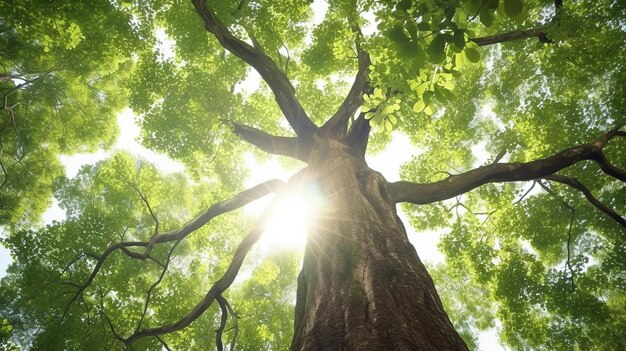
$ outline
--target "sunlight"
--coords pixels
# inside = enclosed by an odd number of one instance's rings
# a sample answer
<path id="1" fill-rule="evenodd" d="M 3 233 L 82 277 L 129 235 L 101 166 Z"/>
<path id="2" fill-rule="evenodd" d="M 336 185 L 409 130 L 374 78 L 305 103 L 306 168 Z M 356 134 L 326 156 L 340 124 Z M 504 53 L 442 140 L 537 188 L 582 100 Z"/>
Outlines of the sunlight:
<path id="1" fill-rule="evenodd" d="M 307 225 L 315 211 L 322 206 L 323 202 L 318 189 L 314 184 L 308 184 L 285 194 L 278 198 L 265 230 L 258 244 L 261 252 L 266 253 L 287 248 L 302 248 L 306 244 L 307 230 Z M 270 179 L 280 179 L 286 182 L 296 172 L 287 170 L 278 162 L 277 158 L 272 158 L 268 161 L 259 163 L 252 154 L 245 154 L 246 165 L 252 170 L 252 175 L 245 181 L 245 186 L 249 188 Z M 263 211 L 276 197 L 269 196 L 253 202 L 245 207 L 245 213 L 255 216 L 260 216 Z"/>
<path id="2" fill-rule="evenodd" d="M 310 184 L 300 189 L 283 195 L 277 199 L 271 214 L 264 233 L 259 243 L 262 251 L 266 252 L 279 249 L 290 248 L 304 248 L 307 238 L 307 228 L 310 221 L 323 204 L 323 200 L 316 186 Z"/>
<path id="3" fill-rule="evenodd" d="M 302 247 L 306 244 L 307 228 L 308 222 L 314 209 L 310 202 L 297 194 L 287 194 L 280 198 L 272 211 L 264 233 L 262 238 L 274 247 Z"/>

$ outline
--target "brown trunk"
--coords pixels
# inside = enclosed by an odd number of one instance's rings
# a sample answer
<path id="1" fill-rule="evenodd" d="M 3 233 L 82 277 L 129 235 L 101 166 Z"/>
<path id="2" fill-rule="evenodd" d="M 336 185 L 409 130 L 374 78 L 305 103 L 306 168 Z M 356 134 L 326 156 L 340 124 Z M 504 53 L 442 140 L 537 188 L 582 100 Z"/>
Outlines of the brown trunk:
<path id="1" fill-rule="evenodd" d="M 467 350 L 466 346 L 455 330 L 443 309 L 432 280 L 409 242 L 403 225 L 396 213 L 395 205 L 383 176 L 368 168 L 364 161 L 350 153 L 348 148 L 334 141 L 317 142 L 305 177 L 308 182 L 314 182 L 326 200 L 324 206 L 312 221 L 302 269 L 299 276 L 295 320 L 295 330 L 290 350 Z"/>

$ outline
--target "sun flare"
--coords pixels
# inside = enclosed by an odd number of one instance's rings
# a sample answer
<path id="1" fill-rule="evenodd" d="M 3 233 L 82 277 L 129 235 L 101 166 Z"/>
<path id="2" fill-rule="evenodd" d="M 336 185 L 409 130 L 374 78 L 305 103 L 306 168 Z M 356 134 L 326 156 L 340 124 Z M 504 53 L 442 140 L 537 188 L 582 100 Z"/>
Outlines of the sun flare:
<path id="1" fill-rule="evenodd" d="M 307 236 L 307 228 L 311 220 L 322 205 L 323 202 L 315 186 L 307 186 L 302 189 L 282 194 L 275 198 L 271 213 L 261 240 L 261 246 L 265 249 L 295 248 L 302 247 L 306 244 Z"/>
<path id="2" fill-rule="evenodd" d="M 275 245 L 288 246 L 300 246 L 305 244 L 306 238 L 308 220 L 310 219 L 312 210 L 303 199 L 293 194 L 288 194 L 277 200 L 273 209 L 263 235 L 265 239 Z"/>
<path id="3" fill-rule="evenodd" d="M 267 240 L 278 246 L 291 246 L 302 247 L 306 243 L 307 233 L 307 229 L 310 221 L 323 204 L 323 200 L 315 184 L 307 184 L 299 189 L 279 196 L 274 205 L 264 234 Z"/>

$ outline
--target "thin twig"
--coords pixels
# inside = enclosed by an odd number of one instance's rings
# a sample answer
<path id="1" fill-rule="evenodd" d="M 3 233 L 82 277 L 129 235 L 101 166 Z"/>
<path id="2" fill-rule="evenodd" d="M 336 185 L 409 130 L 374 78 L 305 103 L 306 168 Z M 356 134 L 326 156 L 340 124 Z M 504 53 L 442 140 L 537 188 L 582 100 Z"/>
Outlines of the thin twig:
<path id="1" fill-rule="evenodd" d="M 626 227 L 626 219 L 620 215 L 613 209 L 609 207 L 596 198 L 586 186 L 581 182 L 578 179 L 555 174 L 550 176 L 544 177 L 544 179 L 561 183 L 569 186 L 582 192 L 588 201 L 595 207 L 602 212 L 609 216 L 618 223 L 624 227 Z"/>
<path id="2" fill-rule="evenodd" d="M 533 181 L 532 185 L 529 188 L 519 199 L 512 203 L 512 205 L 515 205 L 522 201 L 523 201 L 524 198 L 531 192 L 535 185 L 536 185 L 537 181 Z"/>
<path id="3" fill-rule="evenodd" d="M 168 269 L 172 254 L 177 245 L 181 242 L 182 239 L 177 240 L 168 252 L 166 260 L 161 273 L 158 278 L 150 287 L 147 292 L 145 301 L 143 311 L 135 331 L 138 331 L 141 327 L 143 321 L 147 312 L 148 307 L 153 289 L 159 285 Z"/>
<path id="4" fill-rule="evenodd" d="M 176 331 L 184 328 L 201 316 L 224 291 L 229 288 L 237 276 L 245 258 L 253 246 L 260 238 L 265 229 L 269 216 L 276 204 L 276 198 L 266 209 L 261 216 L 254 228 L 246 235 L 237 248 L 229 265 L 225 272 L 219 280 L 214 283 L 201 301 L 197 303 L 195 307 L 184 316 L 175 322 L 168 325 L 145 329 L 134 333 L 122 342 L 128 347 L 138 340 L 145 337 L 160 335 Z"/>
<path id="5" fill-rule="evenodd" d="M 156 338 L 162 345 L 167 351 L 172 351 L 172 350 L 169 346 L 160 336 L 156 336 Z"/>
<path id="6" fill-rule="evenodd" d="M 568 233 L 566 249 L 567 253 L 567 259 L 565 264 L 570 272 L 570 278 L 571 288 L 573 292 L 575 289 L 575 284 L 574 280 L 575 274 L 571 262 L 571 255 L 572 229 L 575 216 L 575 208 L 570 205 L 551 189 L 546 186 L 541 180 L 537 180 L 537 182 L 544 190 L 561 202 L 562 205 L 568 209 L 571 213 L 570 221 L 569 222 Z"/>

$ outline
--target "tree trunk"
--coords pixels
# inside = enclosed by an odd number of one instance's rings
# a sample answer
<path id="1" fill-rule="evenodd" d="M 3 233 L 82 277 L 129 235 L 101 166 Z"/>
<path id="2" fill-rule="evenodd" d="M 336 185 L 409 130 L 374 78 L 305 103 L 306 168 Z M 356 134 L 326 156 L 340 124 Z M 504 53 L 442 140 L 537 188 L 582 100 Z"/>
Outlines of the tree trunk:
<path id="1" fill-rule="evenodd" d="M 370 169 L 365 162 L 347 147 L 333 140 L 321 142 L 317 141 L 305 177 L 309 187 L 314 184 L 325 200 L 323 207 L 311 221 L 303 265 L 298 280 L 294 335 L 290 351 L 311 350 L 321 351 L 340 350 L 468 350 L 466 345 L 455 330 L 443 308 L 431 278 L 418 257 L 395 210 L 395 205 L 388 188 L 388 184 L 381 174 Z"/>

